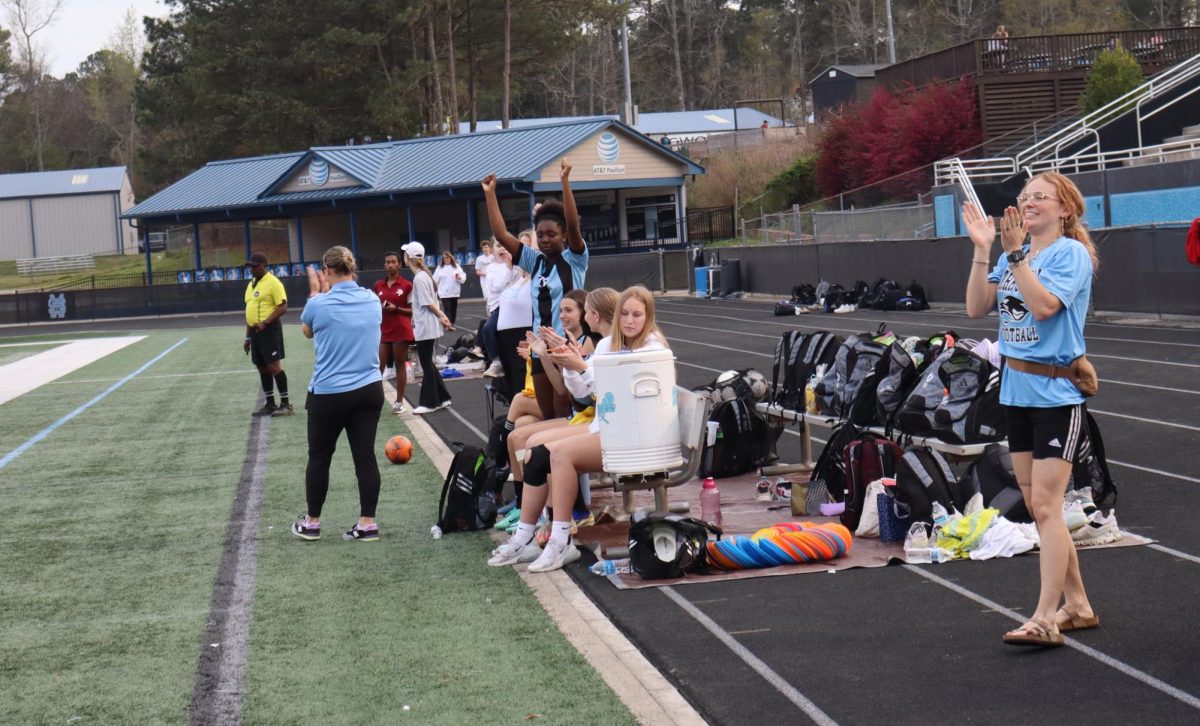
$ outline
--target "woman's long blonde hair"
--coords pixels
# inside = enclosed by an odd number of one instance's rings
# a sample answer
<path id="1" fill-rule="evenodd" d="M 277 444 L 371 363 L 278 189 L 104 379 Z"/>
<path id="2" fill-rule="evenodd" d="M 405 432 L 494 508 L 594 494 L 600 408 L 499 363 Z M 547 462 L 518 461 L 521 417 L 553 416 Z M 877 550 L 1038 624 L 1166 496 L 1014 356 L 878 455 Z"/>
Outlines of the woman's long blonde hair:
<path id="1" fill-rule="evenodd" d="M 1040 180 L 1054 186 L 1059 202 L 1068 214 L 1062 221 L 1062 235 L 1078 241 L 1084 245 L 1092 262 L 1093 271 L 1097 271 L 1100 264 L 1097 250 L 1081 220 L 1084 210 L 1084 203 L 1082 195 L 1077 186 L 1068 178 L 1060 173 L 1051 171 L 1036 175 L 1029 181 Z"/>
<path id="2" fill-rule="evenodd" d="M 655 321 L 655 307 L 654 298 L 646 287 L 639 285 L 635 285 L 622 292 L 619 297 L 611 328 L 612 349 L 616 351 L 623 350 L 636 350 L 644 345 L 651 335 L 656 335 L 665 347 L 669 347 L 668 343 Z M 628 300 L 636 300 L 642 302 L 645 308 L 646 318 L 645 324 L 640 334 L 634 338 L 626 339 L 622 333 L 619 319 L 621 311 Z"/>

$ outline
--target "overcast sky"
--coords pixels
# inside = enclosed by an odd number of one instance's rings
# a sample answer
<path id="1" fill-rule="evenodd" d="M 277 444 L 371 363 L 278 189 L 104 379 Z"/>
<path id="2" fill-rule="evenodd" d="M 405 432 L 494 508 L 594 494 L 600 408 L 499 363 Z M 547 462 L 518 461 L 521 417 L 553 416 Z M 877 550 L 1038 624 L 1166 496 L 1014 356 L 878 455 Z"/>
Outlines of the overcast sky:
<path id="1" fill-rule="evenodd" d="M 34 37 L 47 51 L 51 66 L 51 74 L 60 78 L 66 73 L 74 70 L 91 54 L 107 45 L 116 28 L 120 25 L 127 11 L 131 8 L 141 17 L 146 15 L 157 16 L 167 16 L 167 8 L 161 0 L 65 0 L 55 22 Z M 5 14 L 0 13 L 0 25 L 10 30 L 11 24 Z"/>

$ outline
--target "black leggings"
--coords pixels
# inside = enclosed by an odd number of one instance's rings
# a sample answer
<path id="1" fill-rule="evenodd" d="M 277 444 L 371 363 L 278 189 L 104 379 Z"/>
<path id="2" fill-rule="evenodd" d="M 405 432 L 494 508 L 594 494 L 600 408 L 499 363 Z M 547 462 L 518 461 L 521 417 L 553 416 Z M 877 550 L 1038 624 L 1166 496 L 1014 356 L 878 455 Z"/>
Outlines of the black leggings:
<path id="1" fill-rule="evenodd" d="M 525 362 L 516 351 L 519 343 L 525 340 L 526 333 L 530 331 L 529 326 L 520 328 L 513 328 L 496 331 L 498 349 L 497 354 L 503 365 L 510 396 L 514 397 L 524 389 L 526 367 Z"/>
<path id="2" fill-rule="evenodd" d="M 320 517 L 329 487 L 329 468 L 341 432 L 345 430 L 351 451 L 358 483 L 360 502 L 360 517 L 374 517 L 380 489 L 380 475 L 375 453 L 375 442 L 380 414 L 384 401 L 382 382 L 375 382 L 352 391 L 334 394 L 309 393 L 306 404 L 307 411 L 308 461 L 305 478 L 308 515 L 314 518 Z"/>
<path id="3" fill-rule="evenodd" d="M 456 318 L 458 302 L 458 297 L 451 297 L 449 298 L 440 298 L 441 306 L 444 312 L 453 325 L 456 321 Z"/>
<path id="4" fill-rule="evenodd" d="M 419 361 L 422 371 L 422 380 L 419 397 L 418 405 L 430 408 L 434 408 L 451 399 L 433 359 L 434 348 L 436 343 L 436 339 L 420 340 L 416 343 Z"/>

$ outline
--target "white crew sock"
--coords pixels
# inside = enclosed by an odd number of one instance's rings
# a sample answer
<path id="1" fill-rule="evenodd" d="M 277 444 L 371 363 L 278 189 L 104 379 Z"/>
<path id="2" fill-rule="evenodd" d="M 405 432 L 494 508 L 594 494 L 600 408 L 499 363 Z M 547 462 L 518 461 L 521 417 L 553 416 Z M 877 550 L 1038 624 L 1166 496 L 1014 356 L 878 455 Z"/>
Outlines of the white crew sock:
<path id="1" fill-rule="evenodd" d="M 535 524 L 522 522 L 519 522 L 516 531 L 509 540 L 509 544 L 516 546 L 524 546 L 528 544 L 533 540 L 535 533 Z"/>

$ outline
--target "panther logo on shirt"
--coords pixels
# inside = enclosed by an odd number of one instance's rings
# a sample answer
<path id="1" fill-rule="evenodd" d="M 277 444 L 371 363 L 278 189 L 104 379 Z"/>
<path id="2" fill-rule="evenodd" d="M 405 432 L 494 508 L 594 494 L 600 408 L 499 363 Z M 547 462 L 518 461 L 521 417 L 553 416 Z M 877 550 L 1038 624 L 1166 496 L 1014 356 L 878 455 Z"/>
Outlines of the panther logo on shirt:
<path id="1" fill-rule="evenodd" d="M 1010 322 L 1022 322 L 1029 314 L 1029 310 L 1021 300 L 1014 296 L 1005 296 L 999 305 L 999 312 L 1001 317 Z"/>
<path id="2" fill-rule="evenodd" d="M 548 276 L 542 275 L 537 278 L 537 286 L 540 288 L 545 288 L 549 286 L 549 280 Z"/>

